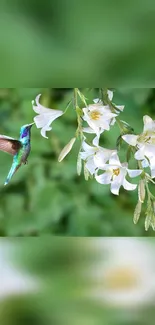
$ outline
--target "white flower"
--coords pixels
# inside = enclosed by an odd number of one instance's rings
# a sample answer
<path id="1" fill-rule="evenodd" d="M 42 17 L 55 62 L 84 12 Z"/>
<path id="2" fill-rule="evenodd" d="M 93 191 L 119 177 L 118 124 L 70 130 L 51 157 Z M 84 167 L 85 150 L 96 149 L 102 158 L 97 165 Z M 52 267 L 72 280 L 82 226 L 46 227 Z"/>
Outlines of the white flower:
<path id="1" fill-rule="evenodd" d="M 100 100 L 99 102 L 88 106 L 88 107 L 83 108 L 83 114 L 84 112 L 83 118 L 88 124 L 89 126 L 99 138 L 101 133 L 105 130 L 110 130 L 110 126 L 114 117 L 118 115 L 113 113 L 112 113 L 109 107 L 110 106 L 104 106 Z M 92 132 L 88 129 L 89 131 L 87 132 Z"/>
<path id="2" fill-rule="evenodd" d="M 121 164 L 119 159 L 117 153 L 113 153 L 109 161 L 109 164 L 100 164 L 99 169 L 106 170 L 103 174 L 95 176 L 96 180 L 101 184 L 111 184 L 111 192 L 115 195 L 119 195 L 119 191 L 121 186 L 123 186 L 125 190 L 131 191 L 136 189 L 137 185 L 129 183 L 126 179 L 126 177 L 127 173 L 130 177 L 134 177 L 139 176 L 142 172 L 142 170 L 132 170 L 128 169 L 128 165 L 127 163 Z"/>
<path id="3" fill-rule="evenodd" d="M 110 130 L 110 126 L 115 124 L 116 119 L 115 118 L 119 113 L 118 111 L 123 111 L 124 107 L 125 106 L 121 106 L 115 105 L 115 107 L 119 110 L 114 113 L 112 113 L 110 107 L 107 105 L 103 105 L 103 103 L 99 98 L 95 98 L 97 99 L 94 99 L 94 104 L 87 106 L 89 107 L 83 108 L 84 115 L 83 118 L 88 124 L 90 126 L 86 128 L 83 128 L 83 132 L 90 133 L 95 133 L 98 137 L 99 138 L 101 133 L 105 131 L 105 130 L 109 131 Z M 111 102 L 113 98 L 113 92 L 109 90 L 108 91 L 108 97 Z"/>
<path id="4" fill-rule="evenodd" d="M 135 154 L 135 159 L 144 161 L 143 162 L 143 167 L 147 167 L 150 166 L 152 178 L 154 178 L 155 176 L 155 121 L 154 121 L 148 116 L 144 116 L 143 120 L 144 122 L 144 129 L 142 134 L 140 135 L 133 135 L 129 134 L 125 135 L 122 137 L 126 142 L 132 146 L 137 146 L 138 150 Z"/>
<path id="5" fill-rule="evenodd" d="M 153 251 L 154 251 L 154 247 L 146 241 L 140 239 L 114 238 L 110 239 L 101 239 L 93 242 L 93 252 L 95 249 L 95 256 L 99 254 L 99 261 L 95 260 L 95 265 L 89 268 L 87 278 L 89 277 L 92 284 L 88 285 L 91 289 L 88 296 L 96 300 L 100 303 L 105 304 L 109 306 L 126 309 L 135 309 L 138 307 L 144 306 L 148 303 L 153 302 L 155 298 L 155 261 Z"/>
<path id="6" fill-rule="evenodd" d="M 6 245 L 2 246 L 1 245 L 0 254 L 0 283 L 0 300 L 5 298 L 9 296 L 28 293 L 29 292 L 33 292 L 37 290 L 38 290 L 38 284 L 36 280 L 37 279 L 35 279 L 14 266 L 11 262 L 9 262 L 10 258 L 9 253 L 7 257 L 7 252 L 6 248 L 9 248 L 9 252 L 10 251 L 10 247 L 6 247 Z"/>
<path id="7" fill-rule="evenodd" d="M 69 142 L 63 149 L 60 154 L 58 158 L 58 161 L 61 162 L 68 154 L 71 150 L 76 140 L 75 136 L 74 138 L 72 138 Z"/>
<path id="8" fill-rule="evenodd" d="M 47 108 L 40 104 L 39 101 L 41 94 L 40 94 L 36 97 L 35 101 L 37 106 L 34 105 L 34 101 L 32 101 L 33 109 L 39 115 L 34 118 L 34 121 L 37 127 L 37 128 L 41 128 L 41 135 L 46 138 L 49 138 L 46 136 L 46 132 L 52 130 L 51 123 L 60 116 L 63 115 L 63 111 L 59 110 L 55 110 L 53 109 Z"/>
<path id="9" fill-rule="evenodd" d="M 92 175 L 94 175 L 98 168 L 101 162 L 104 164 L 109 160 L 112 154 L 113 153 L 117 151 L 115 150 L 111 150 L 100 147 L 98 142 L 99 140 L 96 136 L 93 141 L 93 146 L 88 145 L 84 140 L 82 144 L 82 150 L 84 150 L 80 152 L 80 155 L 81 159 L 85 161 L 85 167 L 89 172 Z"/>

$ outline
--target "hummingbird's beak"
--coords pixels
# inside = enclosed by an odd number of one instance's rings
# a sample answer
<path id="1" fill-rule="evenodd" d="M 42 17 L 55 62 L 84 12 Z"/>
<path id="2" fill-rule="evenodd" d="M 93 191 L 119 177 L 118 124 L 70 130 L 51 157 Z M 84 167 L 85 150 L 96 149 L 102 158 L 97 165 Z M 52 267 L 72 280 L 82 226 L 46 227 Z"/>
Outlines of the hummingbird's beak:
<path id="1" fill-rule="evenodd" d="M 28 125 L 30 128 L 35 124 L 35 123 L 34 122 Z"/>

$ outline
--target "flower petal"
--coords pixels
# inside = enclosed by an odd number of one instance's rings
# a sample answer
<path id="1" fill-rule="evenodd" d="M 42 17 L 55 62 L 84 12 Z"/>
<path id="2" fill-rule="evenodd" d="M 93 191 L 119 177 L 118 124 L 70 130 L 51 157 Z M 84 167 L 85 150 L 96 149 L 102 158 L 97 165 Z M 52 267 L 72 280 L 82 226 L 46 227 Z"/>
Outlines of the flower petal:
<path id="1" fill-rule="evenodd" d="M 152 167 L 151 169 L 151 177 L 154 178 L 155 178 L 155 167 L 154 170 Z"/>
<path id="2" fill-rule="evenodd" d="M 86 160 L 88 158 L 89 160 L 89 157 L 94 156 L 94 155 L 96 151 L 97 149 L 98 151 L 97 147 L 95 147 L 88 145 L 84 140 L 82 143 L 82 150 L 84 151 L 80 151 L 80 154 L 79 152 L 81 159 Z"/>
<path id="3" fill-rule="evenodd" d="M 144 147 L 140 148 L 135 154 L 135 159 L 140 160 L 144 160 L 145 158 Z"/>
<path id="4" fill-rule="evenodd" d="M 92 153 L 94 152 L 94 147 L 89 145 L 84 141 L 82 143 L 82 149 L 87 152 Z"/>
<path id="5" fill-rule="evenodd" d="M 99 150 L 98 150 L 94 156 L 94 161 L 97 167 L 101 169 L 104 169 L 105 165 L 110 158 L 112 154 L 116 152 L 116 151 L 111 150 L 102 148 Z"/>
<path id="6" fill-rule="evenodd" d="M 143 117 L 144 125 L 144 132 L 149 131 L 151 130 L 152 132 L 155 128 L 155 123 L 152 118 L 146 115 Z"/>
<path id="7" fill-rule="evenodd" d="M 113 98 L 113 91 L 108 90 L 107 94 L 108 92 L 108 97 L 111 102 Z"/>
<path id="8" fill-rule="evenodd" d="M 125 106 L 121 105 L 120 107 L 120 105 L 116 105 L 116 109 L 117 108 L 122 112 L 123 111 Z"/>
<path id="9" fill-rule="evenodd" d="M 142 161 L 142 165 L 144 169 L 145 168 L 149 167 L 149 163 L 147 159 L 146 158 Z"/>
<path id="10" fill-rule="evenodd" d="M 151 158 L 153 159 L 150 159 L 150 164 L 151 174 L 152 178 L 155 178 L 155 158 Z"/>
<path id="11" fill-rule="evenodd" d="M 85 166 L 87 170 L 88 170 L 91 175 L 94 175 L 96 170 L 96 165 L 94 164 L 94 160 L 92 155 L 91 158 L 90 156 L 85 165 Z"/>
<path id="12" fill-rule="evenodd" d="M 120 188 L 122 184 L 118 182 L 114 181 L 116 182 L 112 182 L 111 185 L 111 192 L 115 195 L 119 195 Z"/>
<path id="13" fill-rule="evenodd" d="M 124 178 L 123 186 L 124 188 L 125 189 L 129 191 L 135 190 L 137 187 L 137 185 L 136 184 L 132 184 L 130 183 Z"/>
<path id="14" fill-rule="evenodd" d="M 83 132 L 88 133 L 92 133 L 92 134 L 96 132 L 90 127 L 84 127 L 83 130 Z"/>
<path id="15" fill-rule="evenodd" d="M 111 165 L 115 165 L 113 166 L 117 165 L 115 166 L 121 166 L 121 164 L 118 156 L 116 152 L 112 153 L 112 154 L 110 158 L 109 163 Z"/>
<path id="16" fill-rule="evenodd" d="M 98 98 L 97 98 L 92 101 L 96 104 L 101 102 L 102 101 Z"/>
<path id="17" fill-rule="evenodd" d="M 52 129 L 52 127 L 46 127 L 46 126 L 41 129 L 41 134 L 43 137 L 48 139 L 47 135 L 46 137 L 46 132 L 49 131 L 53 130 Z"/>
<path id="18" fill-rule="evenodd" d="M 138 176 L 141 175 L 142 171 L 143 170 L 135 170 L 127 169 L 127 171 L 130 177 L 133 178 Z"/>
<path id="19" fill-rule="evenodd" d="M 153 157 L 151 158 L 155 158 L 155 145 L 153 144 L 145 144 L 144 149 L 145 156 L 149 157 L 149 158 Z"/>
<path id="20" fill-rule="evenodd" d="M 42 128 L 45 124 L 43 117 L 40 115 L 38 115 L 34 117 L 34 121 L 35 123 L 37 128 Z"/>
<path id="21" fill-rule="evenodd" d="M 97 182 L 101 184 L 110 184 L 111 183 L 112 173 L 110 172 L 106 172 L 100 175 L 96 175 L 95 177 Z"/>
<path id="22" fill-rule="evenodd" d="M 129 145 L 136 146 L 138 138 L 138 136 L 136 135 L 132 135 L 129 134 L 122 136 L 123 140 L 129 144 Z"/>
<path id="23" fill-rule="evenodd" d="M 97 147 L 99 146 L 99 138 L 97 136 L 92 140 L 94 141 L 92 141 L 94 146 Z"/>
<path id="24" fill-rule="evenodd" d="M 111 121 L 111 126 L 113 126 L 116 122 L 116 118 L 113 118 Z"/>

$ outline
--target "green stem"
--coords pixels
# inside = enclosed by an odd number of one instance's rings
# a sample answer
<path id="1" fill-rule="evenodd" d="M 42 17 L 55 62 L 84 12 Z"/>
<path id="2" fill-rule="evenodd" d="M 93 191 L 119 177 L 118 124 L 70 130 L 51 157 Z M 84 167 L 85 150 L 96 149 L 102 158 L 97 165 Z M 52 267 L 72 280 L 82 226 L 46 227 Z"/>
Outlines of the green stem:
<path id="1" fill-rule="evenodd" d="M 81 110 L 78 105 L 78 92 L 79 92 L 78 88 L 74 88 L 74 107 L 76 111 L 77 117 L 77 122 L 78 126 L 76 132 L 75 131 L 75 136 L 78 137 L 80 136 L 82 142 L 83 138 L 82 126 L 81 111 Z"/>
<path id="2" fill-rule="evenodd" d="M 78 88 L 74 88 L 74 108 L 77 109 L 78 105 Z"/>
<path id="3" fill-rule="evenodd" d="M 108 98 L 107 93 L 108 89 L 104 88 L 102 88 L 100 89 L 102 101 L 104 105 L 107 105 L 107 100 Z"/>
<path id="4" fill-rule="evenodd" d="M 147 181 L 146 182 L 146 187 L 149 198 L 150 198 L 154 201 L 155 200 L 155 196 L 150 192 L 149 187 Z"/>

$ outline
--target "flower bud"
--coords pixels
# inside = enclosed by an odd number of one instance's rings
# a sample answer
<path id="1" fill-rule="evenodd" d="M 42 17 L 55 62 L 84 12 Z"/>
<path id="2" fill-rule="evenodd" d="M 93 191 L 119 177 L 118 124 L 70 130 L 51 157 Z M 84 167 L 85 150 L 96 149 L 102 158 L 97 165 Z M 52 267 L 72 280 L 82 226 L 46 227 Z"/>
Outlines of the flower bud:
<path id="1" fill-rule="evenodd" d="M 154 214 L 152 206 L 150 199 L 148 199 L 147 206 L 146 216 L 145 223 L 145 230 L 148 231 L 149 227 L 150 227 L 152 219 Z"/>
<path id="2" fill-rule="evenodd" d="M 133 220 L 134 224 L 137 224 L 138 221 L 141 213 L 142 204 L 139 200 L 138 202 L 135 209 L 134 213 L 134 217 Z"/>
<path id="3" fill-rule="evenodd" d="M 77 173 L 79 177 L 81 175 L 82 165 L 82 159 L 80 153 L 80 151 L 78 156 L 77 163 Z"/>
<path id="4" fill-rule="evenodd" d="M 140 180 L 138 188 L 138 192 L 139 200 L 141 203 L 144 203 L 145 199 L 146 192 L 145 188 L 145 184 L 144 180 Z"/>
<path id="5" fill-rule="evenodd" d="M 86 166 L 84 162 L 84 176 L 86 181 L 88 181 L 90 175 L 88 169 L 87 170 Z"/>
<path id="6" fill-rule="evenodd" d="M 64 147 L 60 154 L 58 158 L 58 161 L 61 162 L 68 154 L 71 150 L 76 140 L 75 136 L 74 138 L 72 138 L 68 144 Z"/>

